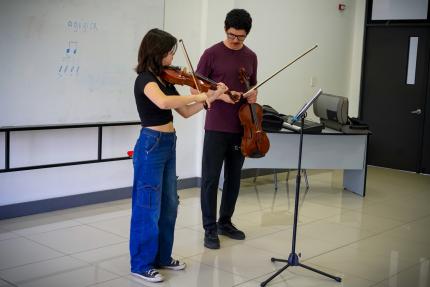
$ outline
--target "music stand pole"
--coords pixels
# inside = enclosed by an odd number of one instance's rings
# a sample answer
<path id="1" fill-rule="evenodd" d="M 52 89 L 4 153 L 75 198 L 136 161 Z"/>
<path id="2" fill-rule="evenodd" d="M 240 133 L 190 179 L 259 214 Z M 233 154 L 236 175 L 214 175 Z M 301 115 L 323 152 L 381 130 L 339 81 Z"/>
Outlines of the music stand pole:
<path id="1" fill-rule="evenodd" d="M 271 257 L 271 261 L 273 262 L 277 261 L 287 263 L 287 264 L 266 280 L 262 282 L 260 286 L 265 287 L 264 286 L 289 267 L 292 266 L 299 266 L 309 270 L 333 279 L 338 282 L 342 282 L 340 277 L 334 276 L 301 263 L 300 262 L 299 257 L 296 252 L 296 242 L 297 228 L 298 214 L 299 200 L 301 177 L 301 170 L 302 150 L 303 140 L 304 120 L 306 116 L 306 111 L 300 116 L 301 123 L 300 136 L 299 153 L 298 166 L 296 180 L 295 202 L 294 213 L 293 230 L 292 245 L 292 249 L 289 255 L 288 259 L 280 259 Z"/>

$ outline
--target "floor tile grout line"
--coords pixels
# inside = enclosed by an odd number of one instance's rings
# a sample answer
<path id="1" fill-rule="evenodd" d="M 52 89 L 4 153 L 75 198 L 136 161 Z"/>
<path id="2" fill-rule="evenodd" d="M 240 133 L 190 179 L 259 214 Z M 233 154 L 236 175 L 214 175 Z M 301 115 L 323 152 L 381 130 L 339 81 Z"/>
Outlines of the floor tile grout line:
<path id="1" fill-rule="evenodd" d="M 400 227 L 401 226 L 397 226 L 384 231 L 379 232 L 359 239 L 360 240 L 353 241 L 346 244 L 340 246 L 332 250 L 324 252 L 318 255 L 310 257 L 302 261 L 307 261 L 326 254 L 349 246 L 357 243 L 364 240 L 370 239 L 370 238 L 378 236 L 384 233 Z"/>
<path id="2" fill-rule="evenodd" d="M 360 212 L 363 214 L 368 215 L 380 217 L 380 218 L 389 220 L 398 221 L 399 221 L 398 218 L 386 217 L 385 216 L 373 215 L 371 213 L 361 210 Z M 426 214 L 428 215 L 423 215 L 419 217 L 412 220 L 413 222 L 416 219 L 418 219 L 429 216 L 430 214 Z"/>
<path id="3" fill-rule="evenodd" d="M 316 202 L 318 203 L 310 202 L 311 203 L 315 205 L 319 205 L 323 207 L 330 208 L 335 208 L 341 210 L 345 210 L 349 212 L 353 211 L 357 212 L 357 210 L 355 209 L 348 208 L 335 206 L 333 205 L 329 205 L 322 203 Z M 299 199 L 299 211 L 301 208 L 301 207 L 306 201 L 302 199 Z M 265 207 L 261 210 L 268 210 L 274 207 Z M 249 211 L 251 212 L 242 213 L 245 214 L 251 213 L 257 211 Z M 280 208 L 284 205 L 279 205 L 281 206 L 276 206 L 279 208 Z M 294 211 L 289 211 L 289 209 L 287 209 L 287 211 L 292 213 Z M 290 200 L 294 201 L 295 197 Z M 301 201 L 302 203 L 301 205 L 300 203 Z M 293 204 L 295 203 L 293 202 L 292 202 Z M 252 203 L 247 203 L 250 204 Z M 331 216 L 333 216 L 332 214 Z"/>
<path id="4" fill-rule="evenodd" d="M 106 219 L 93 222 L 89 222 L 85 223 L 80 221 L 75 218 L 64 218 L 63 222 L 66 221 L 71 221 L 78 224 L 74 225 L 68 226 L 63 227 L 55 228 L 54 229 L 41 232 L 34 233 L 28 234 L 21 234 L 16 232 L 16 230 L 11 230 L 3 228 L 6 232 L 10 232 L 17 235 L 21 237 L 43 234 L 51 232 L 65 229 L 82 225 L 84 225 L 92 227 L 94 227 L 88 224 L 99 222 L 116 218 L 128 216 L 126 215 L 121 215 L 123 216 L 114 217 Z M 39 226 L 43 226 L 51 224 L 56 224 L 54 223 L 49 223 L 47 224 L 43 224 L 31 227 L 25 228 L 21 228 L 23 229 L 27 229 L 34 228 Z"/>
<path id="5" fill-rule="evenodd" d="M 326 251 L 322 253 L 308 258 L 302 261 L 307 261 L 322 255 L 335 251 L 339 249 L 344 248 L 357 243 L 361 241 L 369 239 L 369 238 L 377 236 L 402 226 L 409 224 L 410 223 L 405 223 L 407 224 L 402 224 L 388 229 L 368 236 L 359 239 L 340 246 L 335 248 L 331 250 Z M 259 250 L 272 252 L 274 252 L 269 250 L 253 246 L 248 244 L 250 246 L 254 247 Z M 286 230 L 281 230 L 267 235 L 275 235 L 273 234 L 279 233 Z M 257 238 L 253 238 L 253 240 L 256 239 L 260 239 L 266 235 Z M 332 243 L 334 242 L 328 241 L 324 241 L 328 243 Z M 310 237 L 314 239 L 316 239 L 315 237 L 309 236 Z M 321 220 L 318 220 L 314 222 L 317 222 Z M 245 241 L 244 244 L 247 244 Z M 298 233 L 299 235 L 299 231 L 297 231 Z"/>
<path id="6" fill-rule="evenodd" d="M 306 262 L 311 260 L 317 257 L 333 252 L 342 248 L 344 248 L 357 243 L 360 241 L 366 240 L 372 237 L 375 237 L 384 233 L 405 225 L 406 225 L 410 223 L 407 223 L 400 226 L 394 227 L 389 229 L 385 231 L 380 232 L 376 234 L 372 235 L 362 238 L 359 240 L 346 244 L 329 251 L 324 252 L 318 255 L 313 256 L 303 260 L 303 262 Z M 404 269 L 395 274 L 397 274 L 406 270 L 410 268 L 408 267 Z M 415 266 L 416 264 L 413 265 L 413 266 L 409 266 L 411 267 Z M 393 276 L 389 276 L 388 278 L 392 277 Z M 380 282 L 387 280 L 385 279 Z M 359 277 L 359 276 L 354 275 L 354 276 Z M 370 279 L 362 278 L 368 280 Z"/>
<path id="7" fill-rule="evenodd" d="M 34 233 L 28 234 L 22 234 L 18 233 L 15 231 L 9 231 L 12 232 L 20 237 L 23 237 L 37 235 L 48 233 L 54 231 L 62 230 L 65 229 L 82 225 L 81 223 L 77 222 L 79 224 L 70 226 L 56 228 L 54 229 L 41 232 Z M 34 227 L 29 227 L 32 228 L 36 228 Z M 40 225 L 38 226 L 42 226 L 44 225 Z M 25 228 L 23 229 L 27 229 L 29 228 Z"/>
<path id="8" fill-rule="evenodd" d="M 59 258 L 69 255 L 70 254 L 68 254 L 56 249 L 34 240 L 25 236 L 21 236 L 23 237 L 21 238 L 29 241 L 33 243 L 49 249 L 50 250 L 61 254 L 60 256 L 56 256 L 49 258 L 41 260 L 35 261 L 36 262 L 26 263 L 21 265 L 15 266 L 13 268 L 29 264 L 35 263 L 39 263 L 41 262 Z M 3 269 L 0 270 L 1 272 Z"/>
<path id="9" fill-rule="evenodd" d="M 19 286 L 10 281 L 5 279 L 5 278 L 0 277 L 0 281 L 1 280 L 14 287 L 18 287 Z"/>
<path id="10" fill-rule="evenodd" d="M 105 280 L 99 281 L 89 285 L 85 285 L 85 287 L 97 286 L 101 284 L 106 283 L 110 281 L 113 281 L 118 279 L 122 277 L 121 276 L 117 276 L 117 277 Z M 108 272 L 115 275 L 117 275 L 111 272 Z M 104 271 L 106 271 L 105 269 Z"/>
<path id="11" fill-rule="evenodd" d="M 124 243 L 129 241 L 124 241 L 124 242 L 120 242 L 112 243 L 107 245 L 101 246 L 94 248 L 80 251 L 68 254 L 69 255 L 76 255 L 81 253 L 85 253 L 98 250 L 104 248 L 110 247 L 116 245 L 124 244 Z"/>
<path id="12" fill-rule="evenodd" d="M 334 207 L 342 210 L 359 212 L 363 213 L 367 215 L 378 217 L 378 218 L 390 220 L 399 222 L 400 223 L 405 224 L 405 223 L 398 220 L 398 219 L 387 217 L 376 215 L 370 214 L 363 211 L 357 211 L 356 209 L 352 209 L 341 207 L 334 206 L 330 205 L 327 205 L 323 203 L 313 203 L 312 201 L 313 204 L 320 205 L 325 207 L 329 207 L 333 208 Z M 326 217 L 315 220 L 316 221 L 322 220 L 331 217 L 335 215 L 331 215 L 331 216 Z M 422 217 L 424 217 L 429 216 L 428 214 Z M 372 203 L 372 205 L 375 204 L 379 204 L 377 203 Z M 363 200 L 365 200 L 365 197 L 363 197 Z M 302 199 L 301 202 L 304 202 Z M 423 218 L 421 217 L 419 217 L 419 218 Z M 406 225 L 408 223 L 407 221 Z M 300 208 L 299 211 L 300 213 Z M 248 213 L 250 213 L 249 211 Z"/>
<path id="13" fill-rule="evenodd" d="M 21 237 L 26 237 L 24 238 L 30 239 L 26 236 L 31 236 L 44 234 L 57 231 L 83 226 L 96 229 L 104 232 L 109 233 L 112 235 L 118 236 L 124 238 L 124 239 L 128 239 L 128 238 L 118 234 L 116 234 L 107 230 L 102 229 L 98 227 L 91 225 L 91 223 L 80 223 L 77 225 L 69 226 L 51 230 L 38 233 L 27 234 L 25 235 L 21 235 Z M 108 218 L 107 220 L 109 220 Z"/>
<path id="14" fill-rule="evenodd" d="M 69 256 L 73 254 L 84 252 L 86 252 L 100 248 L 101 248 L 117 244 L 125 243 L 123 242 L 118 242 L 102 246 L 96 248 L 81 250 L 77 252 L 68 253 L 54 248 L 45 244 L 39 242 L 27 237 L 22 237 L 34 243 L 42 246 L 57 252 L 62 254 L 64 256 Z M 54 257 L 51 259 L 56 258 L 58 258 L 57 257 Z M 59 257 L 63 257 L 62 256 L 58 256 L 59 259 Z M 47 260 L 49 260 L 48 258 Z M 45 261 L 44 259 L 43 261 Z"/>
<path id="15" fill-rule="evenodd" d="M 198 255 L 194 255 L 192 256 L 182 258 L 185 259 L 193 261 L 197 263 L 205 265 L 205 266 L 213 269 L 220 270 L 223 272 L 225 272 L 245 279 L 248 279 L 241 283 L 239 284 L 243 284 L 249 281 L 252 281 L 252 279 L 250 279 L 246 276 L 233 272 L 229 270 L 225 270 L 225 269 L 214 266 L 198 260 L 190 258 Z M 215 252 L 217 251 L 212 251 Z"/>
<path id="16" fill-rule="evenodd" d="M 324 268 L 330 269 L 331 270 L 336 271 L 343 274 L 364 280 L 374 283 L 375 281 L 368 278 L 365 278 L 360 275 L 351 274 L 351 273 L 338 270 L 338 269 L 328 267 L 318 264 L 313 264 L 313 266 Z"/>
<path id="17" fill-rule="evenodd" d="M 9 238 L 1 239 L 0 238 L 0 243 L 4 241 L 11 240 L 15 239 L 15 240 L 19 238 L 21 238 L 23 237 L 19 235 L 17 236 Z"/>
<path id="18" fill-rule="evenodd" d="M 47 259 L 40 260 L 23 264 L 10 267 L 4 268 L 5 269 L 0 269 L 0 273 L 17 268 L 21 268 L 26 266 L 29 265 L 41 263 L 48 261 L 55 260 L 65 257 L 70 257 L 67 255 L 63 255 L 59 256 Z"/>
<path id="19" fill-rule="evenodd" d="M 100 231 L 108 233 L 112 235 L 118 236 L 123 238 L 124 239 L 129 240 L 129 238 L 125 236 L 117 234 L 107 230 L 105 230 L 96 226 L 93 226 L 89 224 L 84 224 L 82 225 L 86 226 L 90 228 L 93 228 Z"/>
<path id="20" fill-rule="evenodd" d="M 398 272 L 392 275 L 391 275 L 384 279 L 377 282 L 373 285 L 369 286 L 371 287 L 376 286 L 381 283 L 387 280 L 388 280 L 393 277 L 397 276 L 401 273 L 412 269 L 421 264 L 422 263 L 417 263 L 413 265 L 402 270 L 401 270 Z"/>
<path id="21" fill-rule="evenodd" d="M 40 279 L 55 276 L 61 274 L 65 274 L 71 272 L 84 269 L 90 267 L 95 267 L 88 264 L 85 265 L 87 266 L 82 266 L 70 268 L 66 270 L 59 271 L 51 273 L 52 274 L 37 277 L 33 277 L 26 280 L 20 281 L 19 280 L 19 285 L 28 283 L 32 281 L 36 281 Z M 115 273 L 109 272 L 107 272 L 113 274 L 117 275 Z M 103 271 L 108 271 L 103 269 Z"/>
<path id="22" fill-rule="evenodd" d="M 127 237 L 111 232 L 107 230 L 102 229 L 98 227 L 91 225 L 93 223 L 84 223 L 77 221 L 75 221 L 79 224 L 75 225 L 57 228 L 54 229 L 41 232 L 34 233 L 28 234 L 21 234 L 11 231 L 8 232 L 12 232 L 17 235 L 19 235 L 16 237 L 20 237 L 24 238 L 29 239 L 28 236 L 40 235 L 56 231 L 64 230 L 67 229 L 81 226 L 85 226 L 96 229 L 100 231 L 106 232 L 111 234 L 114 235 L 119 236 L 125 239 L 129 239 Z M 108 219 L 105 220 L 107 220 L 114 219 L 112 218 Z M 126 217 L 124 216 L 119 216 L 122 217 Z M 4 239 L 4 240 L 8 240 L 9 239 Z M 3 240 L 0 240 L 0 242 L 3 241 Z M 99 222 L 101 221 L 96 221 Z M 14 238 L 9 238 L 12 239 Z"/>
<path id="23" fill-rule="evenodd" d="M 106 282 L 114 281 L 120 279 L 120 278 L 125 279 L 127 280 L 128 279 L 124 277 L 130 274 L 128 274 L 123 276 L 121 275 L 118 276 L 118 277 L 107 280 L 102 281 L 100 282 L 96 282 L 90 285 L 84 286 L 87 287 L 95 287 L 103 283 L 108 283 Z M 143 284 L 141 285 L 145 287 L 148 285 L 143 285 Z"/>
<path id="24" fill-rule="evenodd" d="M 129 255 L 128 251 L 127 253 L 113 256 L 107 258 L 103 258 L 102 260 L 91 261 L 87 261 L 76 256 L 76 255 L 80 253 L 72 254 L 69 256 L 73 258 L 78 260 L 86 263 L 90 265 L 94 265 L 95 266 L 106 261 L 118 259 L 125 256 L 129 256 Z M 90 250 L 89 252 L 93 251 L 94 250 Z M 86 252 L 81 252 L 84 253 L 89 251 L 84 251 Z"/>

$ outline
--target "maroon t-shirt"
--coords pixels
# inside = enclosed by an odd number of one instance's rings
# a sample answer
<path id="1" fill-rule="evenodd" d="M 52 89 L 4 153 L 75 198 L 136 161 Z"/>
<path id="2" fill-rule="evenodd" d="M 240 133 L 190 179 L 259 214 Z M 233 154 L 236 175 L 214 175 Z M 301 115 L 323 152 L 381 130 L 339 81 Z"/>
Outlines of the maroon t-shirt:
<path id="1" fill-rule="evenodd" d="M 216 82 L 222 82 L 228 86 L 230 91 L 245 92 L 246 88 L 245 84 L 240 82 L 239 73 L 239 68 L 245 68 L 246 73 L 250 77 L 249 81 L 252 87 L 257 81 L 257 57 L 255 53 L 245 45 L 239 50 L 232 50 L 225 46 L 223 42 L 220 42 L 207 49 L 202 56 L 198 64 L 196 72 L 201 75 L 209 78 Z M 238 111 L 243 102 L 242 101 L 232 105 L 221 100 L 217 100 L 211 104 L 211 109 L 206 112 L 205 130 L 218 131 L 233 133 L 241 133 L 243 129 L 240 124 L 238 115 Z"/>

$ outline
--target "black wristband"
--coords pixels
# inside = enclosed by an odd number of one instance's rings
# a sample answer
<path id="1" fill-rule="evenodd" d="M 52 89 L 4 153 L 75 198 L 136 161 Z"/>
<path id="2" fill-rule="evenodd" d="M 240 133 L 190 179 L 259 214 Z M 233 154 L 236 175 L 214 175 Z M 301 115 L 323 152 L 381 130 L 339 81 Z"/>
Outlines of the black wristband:
<path id="1" fill-rule="evenodd" d="M 204 102 L 203 103 L 203 108 L 206 110 L 208 110 L 208 105 L 206 101 Z"/>

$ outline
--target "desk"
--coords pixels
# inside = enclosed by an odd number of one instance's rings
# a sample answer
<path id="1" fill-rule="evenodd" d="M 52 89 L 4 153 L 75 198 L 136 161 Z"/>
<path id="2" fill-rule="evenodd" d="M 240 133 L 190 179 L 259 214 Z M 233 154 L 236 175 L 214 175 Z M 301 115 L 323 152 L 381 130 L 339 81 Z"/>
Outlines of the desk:
<path id="1" fill-rule="evenodd" d="M 343 177 L 343 188 L 365 197 L 367 166 L 366 157 L 369 133 L 363 134 L 345 134 L 325 128 L 321 134 L 304 134 L 303 141 L 302 169 L 340 169 L 344 170 Z M 270 148 L 265 157 L 257 159 L 247 158 L 245 160 L 243 168 L 268 168 L 291 169 L 297 169 L 300 134 L 287 131 L 283 131 L 278 133 L 268 133 L 270 144 Z M 220 178 L 220 186 L 222 186 L 223 178 Z M 222 171 L 221 177 L 224 175 Z"/>

